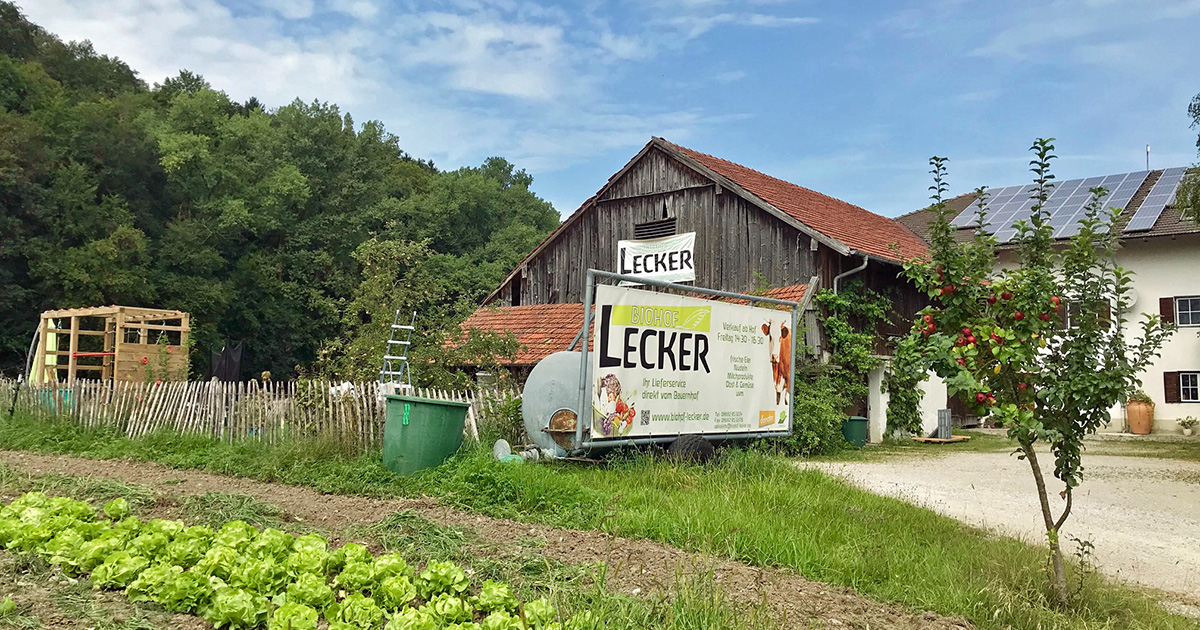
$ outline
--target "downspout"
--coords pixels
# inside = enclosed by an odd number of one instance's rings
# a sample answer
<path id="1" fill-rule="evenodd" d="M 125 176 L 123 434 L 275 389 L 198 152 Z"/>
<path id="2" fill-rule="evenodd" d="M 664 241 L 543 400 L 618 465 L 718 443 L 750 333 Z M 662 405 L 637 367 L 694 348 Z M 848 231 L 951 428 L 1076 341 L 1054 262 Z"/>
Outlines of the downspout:
<path id="1" fill-rule="evenodd" d="M 863 254 L 862 264 L 859 266 L 837 275 L 833 281 L 833 290 L 834 294 L 838 294 L 840 281 L 844 278 L 862 271 L 867 267 L 869 258 L 867 254 Z"/>

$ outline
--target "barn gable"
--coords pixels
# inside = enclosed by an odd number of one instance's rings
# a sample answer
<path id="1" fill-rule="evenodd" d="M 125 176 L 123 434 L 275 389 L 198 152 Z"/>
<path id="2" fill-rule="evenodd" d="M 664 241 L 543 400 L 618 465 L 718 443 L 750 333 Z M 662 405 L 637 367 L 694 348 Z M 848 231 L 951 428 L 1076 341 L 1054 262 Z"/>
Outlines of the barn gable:
<path id="1" fill-rule="evenodd" d="M 655 138 L 534 250 L 484 303 L 510 306 L 536 304 L 582 302 L 587 268 L 616 269 L 616 241 L 634 238 L 640 229 L 657 223 L 674 233 L 696 232 L 696 284 L 749 292 L 764 282 L 770 286 L 784 286 L 807 282 L 814 273 L 811 231 L 783 213 L 765 212 L 751 195 L 734 191 L 730 185 L 679 158 L 670 144 Z"/>

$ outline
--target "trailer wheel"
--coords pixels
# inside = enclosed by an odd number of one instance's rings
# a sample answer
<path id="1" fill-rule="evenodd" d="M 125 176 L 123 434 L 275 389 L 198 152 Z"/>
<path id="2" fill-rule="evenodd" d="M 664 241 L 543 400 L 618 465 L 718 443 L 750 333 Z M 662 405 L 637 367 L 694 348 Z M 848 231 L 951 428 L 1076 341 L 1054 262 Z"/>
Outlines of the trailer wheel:
<path id="1" fill-rule="evenodd" d="M 690 461 L 698 463 L 706 463 L 713 458 L 715 451 L 713 444 L 701 435 L 690 434 L 681 436 L 669 444 L 667 451 L 669 456 L 675 459 Z"/>

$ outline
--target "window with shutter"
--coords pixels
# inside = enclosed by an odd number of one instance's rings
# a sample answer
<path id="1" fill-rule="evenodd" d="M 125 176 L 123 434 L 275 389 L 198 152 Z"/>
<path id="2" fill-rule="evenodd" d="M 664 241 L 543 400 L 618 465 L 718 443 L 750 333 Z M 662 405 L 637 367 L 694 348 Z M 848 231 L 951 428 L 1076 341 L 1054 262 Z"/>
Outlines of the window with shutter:
<path id="1" fill-rule="evenodd" d="M 1179 375 L 1179 402 L 1200 402 L 1200 373 L 1196 372 L 1181 372 Z"/>
<path id="2" fill-rule="evenodd" d="M 1177 297 L 1174 299 L 1175 309 L 1175 322 L 1180 326 L 1200 326 L 1200 297 Z"/>
<path id="3" fill-rule="evenodd" d="M 1175 305 L 1173 297 L 1164 297 L 1159 299 L 1160 305 L 1160 315 L 1163 323 L 1175 323 Z"/>
<path id="4" fill-rule="evenodd" d="M 1167 403 L 1176 403 L 1180 402 L 1180 393 L 1179 389 L 1180 381 L 1180 372 L 1164 372 L 1164 401 Z"/>

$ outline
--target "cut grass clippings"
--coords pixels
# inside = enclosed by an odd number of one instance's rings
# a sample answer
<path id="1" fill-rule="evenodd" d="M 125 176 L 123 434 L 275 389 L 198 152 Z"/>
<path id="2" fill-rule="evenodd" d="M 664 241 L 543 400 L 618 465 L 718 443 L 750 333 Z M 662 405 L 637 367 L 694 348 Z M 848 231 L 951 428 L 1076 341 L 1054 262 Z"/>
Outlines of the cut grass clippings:
<path id="1" fill-rule="evenodd" d="M 811 579 L 847 586 L 876 598 L 966 618 L 980 628 L 1063 629 L 1122 628 L 1194 628 L 1193 621 L 1168 613 L 1151 598 L 1134 589 L 1109 582 L 1094 573 L 1071 571 L 1080 594 L 1070 609 L 1058 610 L 1047 596 L 1043 549 L 967 526 L 924 508 L 866 492 L 818 471 L 800 470 L 786 459 L 749 451 L 726 450 L 717 464 L 707 467 L 682 465 L 643 455 L 615 459 L 603 467 L 559 463 L 500 465 L 483 449 L 464 451 L 439 468 L 410 477 L 396 477 L 381 466 L 378 453 L 351 456 L 324 442 L 268 447 L 255 443 L 226 445 L 211 439 L 158 434 L 132 440 L 112 431 L 87 430 L 70 424 L 18 420 L 0 423 L 0 447 L 101 458 L 132 459 L 315 488 L 327 492 L 376 496 L 437 496 L 450 505 L 494 516 L 578 529 L 595 529 L 659 541 L 689 550 L 709 552 L 755 565 L 793 569 Z"/>

